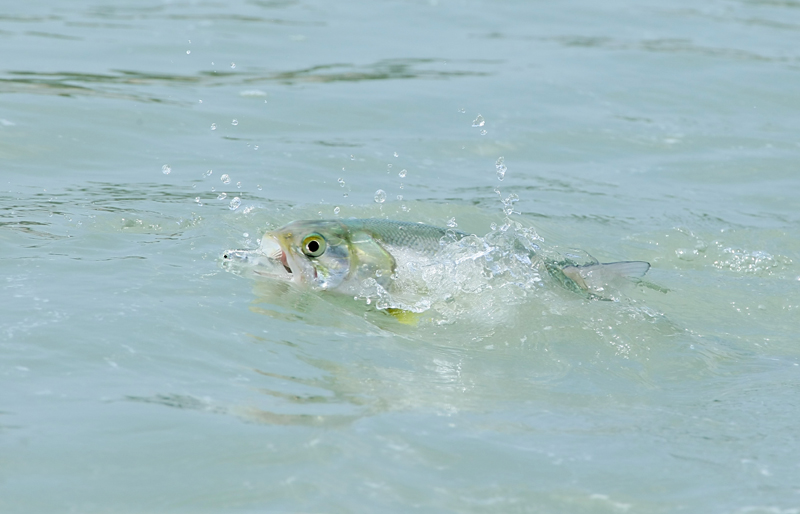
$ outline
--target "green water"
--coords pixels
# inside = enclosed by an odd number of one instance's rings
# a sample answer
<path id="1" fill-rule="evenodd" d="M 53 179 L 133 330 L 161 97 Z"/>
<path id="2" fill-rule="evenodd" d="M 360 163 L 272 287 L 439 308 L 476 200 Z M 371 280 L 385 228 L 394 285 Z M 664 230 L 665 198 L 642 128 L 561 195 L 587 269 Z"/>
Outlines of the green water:
<path id="1" fill-rule="evenodd" d="M 0 512 L 187 512 L 796 513 L 800 507 L 800 339 L 800 115 L 800 3 L 795 1 L 625 2 L 354 1 L 98 2 L 6 2 L 0 23 Z M 509 280 L 479 294 L 464 290 L 449 317 L 410 327 L 359 302 L 229 273 L 220 264 L 225 249 L 256 246 L 263 232 L 296 219 L 376 216 L 445 226 L 453 217 L 460 230 L 483 235 L 504 223 L 504 199 L 514 221 L 536 230 L 552 247 L 584 249 L 601 261 L 644 260 L 653 264 L 647 279 L 669 292 L 635 286 L 618 302 L 590 301 L 557 288 L 524 291 Z M 508 171 L 499 181 L 496 163 L 501 156 Z M 384 204 L 373 201 L 378 188 L 387 194 Z"/>

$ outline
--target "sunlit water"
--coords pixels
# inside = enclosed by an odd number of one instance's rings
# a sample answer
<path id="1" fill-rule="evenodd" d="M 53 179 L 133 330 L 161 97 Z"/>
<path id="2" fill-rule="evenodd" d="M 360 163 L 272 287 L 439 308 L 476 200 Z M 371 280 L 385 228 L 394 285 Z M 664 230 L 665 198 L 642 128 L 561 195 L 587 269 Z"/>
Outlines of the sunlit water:
<path id="1" fill-rule="evenodd" d="M 0 15 L 0 277 L 0 512 L 642 512 L 795 513 L 800 509 L 800 340 L 800 157 L 799 2 L 783 1 L 497 3 L 486 1 L 294 2 L 10 2 Z M 526 286 L 512 274 L 453 285 L 460 294 L 414 326 L 364 302 L 226 271 L 220 257 L 227 248 L 256 248 L 263 233 L 293 220 L 356 216 L 418 221 L 478 234 L 502 234 L 507 217 L 559 252 L 581 249 L 600 261 L 645 260 L 653 265 L 646 279 L 656 287 L 631 286 L 612 301 L 592 301 L 548 283 Z"/>

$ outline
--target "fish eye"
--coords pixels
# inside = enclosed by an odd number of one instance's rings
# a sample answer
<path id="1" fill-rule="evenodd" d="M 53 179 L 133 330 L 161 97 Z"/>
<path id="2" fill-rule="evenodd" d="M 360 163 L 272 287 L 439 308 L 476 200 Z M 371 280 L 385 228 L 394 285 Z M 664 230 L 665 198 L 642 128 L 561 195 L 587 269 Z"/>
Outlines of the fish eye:
<path id="1" fill-rule="evenodd" d="M 324 238 L 318 234 L 310 234 L 303 239 L 302 244 L 302 250 L 304 254 L 310 257 L 319 257 L 325 252 L 327 244 Z"/>

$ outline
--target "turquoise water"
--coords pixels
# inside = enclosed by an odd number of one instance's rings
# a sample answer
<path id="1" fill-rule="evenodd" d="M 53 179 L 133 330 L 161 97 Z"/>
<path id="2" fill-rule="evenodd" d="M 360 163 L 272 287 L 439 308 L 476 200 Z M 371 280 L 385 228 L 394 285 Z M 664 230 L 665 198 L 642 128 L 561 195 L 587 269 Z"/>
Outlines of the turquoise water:
<path id="1" fill-rule="evenodd" d="M 800 237 L 800 67 L 800 2 L 786 1 L 564 2 L 413 1 L 347 2 L 292 1 L 99 3 L 80 1 L 9 3 L 0 18 L 0 271 L 3 286 L 0 343 L 0 512 L 278 512 L 795 513 L 800 509 L 800 411 Z M 459 229 L 483 236 L 505 223 L 509 205 L 511 221 L 535 230 L 549 248 L 582 248 L 601 261 L 646 260 L 653 264 L 647 279 L 662 288 L 633 287 L 615 302 L 590 301 L 554 287 L 526 291 L 505 275 L 479 292 L 463 287 L 452 309 L 411 327 L 360 302 L 227 272 L 220 257 L 228 248 L 255 248 L 263 232 L 296 219 L 375 216 L 445 225 L 453 218 Z M 508 170 L 498 178 L 498 158 Z"/>

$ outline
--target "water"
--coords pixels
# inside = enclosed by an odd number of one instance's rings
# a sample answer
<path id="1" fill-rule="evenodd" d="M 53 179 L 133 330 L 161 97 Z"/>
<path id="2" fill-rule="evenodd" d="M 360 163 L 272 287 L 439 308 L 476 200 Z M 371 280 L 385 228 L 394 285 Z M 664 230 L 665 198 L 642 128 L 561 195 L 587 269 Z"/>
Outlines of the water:
<path id="1" fill-rule="evenodd" d="M 27 2 L 6 5 L 0 20 L 0 266 L 3 284 L 0 338 L 0 508 L 4 512 L 652 512 L 790 513 L 800 506 L 797 426 L 800 373 L 797 331 L 800 307 L 798 53 L 799 3 L 754 1 L 559 3 L 463 1 L 150 3 L 77 1 L 66 4 Z M 425 222 L 484 235 L 504 227 L 509 218 L 537 231 L 549 246 L 584 249 L 601 261 L 646 260 L 654 265 L 647 278 L 670 292 L 635 287 L 617 302 L 590 302 L 553 287 L 531 295 L 507 287 L 456 301 L 479 310 L 453 312 L 453 323 L 408 325 L 360 303 L 227 273 L 219 261 L 226 248 L 255 247 L 262 233 L 295 219 L 374 216 Z"/>

